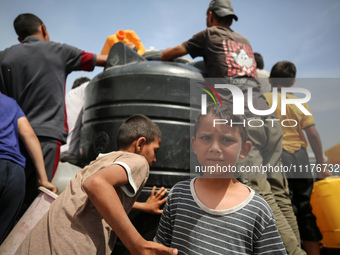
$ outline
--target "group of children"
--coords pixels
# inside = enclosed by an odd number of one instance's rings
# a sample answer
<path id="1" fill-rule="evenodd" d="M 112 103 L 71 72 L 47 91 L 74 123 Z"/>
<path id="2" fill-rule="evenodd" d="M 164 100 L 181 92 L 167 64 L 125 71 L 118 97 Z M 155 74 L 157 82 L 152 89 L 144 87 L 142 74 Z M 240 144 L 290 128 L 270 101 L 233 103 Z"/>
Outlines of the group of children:
<path id="1" fill-rule="evenodd" d="M 156 154 L 162 139 L 160 129 L 147 116 L 136 114 L 125 120 L 118 132 L 118 151 L 102 155 L 78 172 L 58 198 L 53 202 L 50 209 L 28 235 L 15 254 L 111 254 L 118 236 L 131 254 L 284 254 L 293 250 L 292 254 L 301 254 L 299 233 L 286 232 L 288 239 L 284 239 L 282 224 L 288 221 L 279 221 L 278 215 L 270 201 L 276 199 L 271 193 L 276 188 L 278 192 L 286 192 L 280 187 L 287 186 L 282 183 L 270 186 L 268 178 L 262 178 L 263 184 L 269 186 L 268 198 L 263 187 L 257 192 L 253 186 L 242 183 L 230 172 L 204 173 L 199 177 L 183 181 L 175 185 L 169 193 L 154 241 L 147 241 L 138 232 L 128 218 L 128 214 L 136 204 L 136 200 L 147 181 L 151 164 L 156 161 Z M 265 147 L 264 142 L 274 141 L 270 148 L 277 154 L 272 164 L 281 163 L 281 155 L 283 164 L 308 164 L 307 141 L 302 130 L 306 131 L 307 137 L 319 164 L 323 163 L 321 140 L 316 130 L 313 117 L 300 114 L 299 109 L 293 105 L 287 105 L 287 115 L 291 119 L 295 119 L 298 125 L 283 129 L 283 141 L 280 127 L 275 136 L 258 139 L 260 144 L 255 144 L 260 132 L 252 133 L 243 125 L 215 125 L 214 119 L 226 119 L 238 123 L 244 123 L 247 117 L 233 114 L 233 105 L 224 100 L 222 105 L 208 104 L 206 114 L 199 114 L 196 120 L 191 145 L 199 163 L 203 167 L 219 166 L 228 168 L 247 163 L 248 154 L 264 156 L 261 150 L 254 154 L 254 147 Z M 240 41 L 244 47 L 252 51 L 248 40 L 230 29 L 233 20 L 237 21 L 238 17 L 234 13 L 230 1 L 215 0 L 210 3 L 207 13 L 207 29 L 197 34 L 190 40 L 172 49 L 164 51 L 161 58 L 167 60 L 189 53 L 193 57 L 203 55 L 209 77 L 228 78 L 238 78 L 248 74 L 249 81 L 254 82 L 256 64 L 252 63 L 246 71 L 242 60 L 252 61 L 248 58 L 242 58 L 244 51 L 235 48 L 236 52 L 227 52 L 227 44 L 232 41 Z M 21 110 L 13 104 L 17 111 L 7 118 L 10 124 L 4 128 L 6 137 L 11 137 L 9 148 L 0 142 L 0 170 L 2 175 L 6 175 L 13 166 L 12 161 L 19 165 L 16 176 L 23 178 L 23 160 L 18 150 L 19 135 L 25 145 L 34 146 L 39 143 Z M 316 226 L 309 202 L 313 180 L 312 176 L 305 176 L 296 181 L 293 175 L 289 182 L 293 205 L 294 205 L 305 250 L 317 250 L 321 236 Z M 272 69 L 269 80 L 274 88 L 291 87 L 295 81 L 296 69 L 293 63 L 286 61 L 278 62 Z M 40 184 L 55 191 L 55 187 L 48 182 L 43 163 L 41 150 L 36 150 L 39 155 L 31 155 L 36 163 Z M 259 91 L 253 94 L 253 100 L 260 105 L 261 110 L 271 107 L 273 96 L 272 91 L 263 95 Z M 216 46 L 220 43 L 215 34 L 231 40 L 224 40 L 223 49 L 219 49 L 217 56 L 206 50 L 206 41 L 210 41 Z M 16 148 L 11 158 L 4 157 L 1 149 Z M 162 188 L 155 196 L 161 201 L 165 192 Z M 280 108 L 277 106 L 276 118 L 282 119 Z M 289 234 L 295 242 L 289 249 Z M 317 177 L 322 178 L 328 175 L 326 171 Z M 229 95 L 223 94 L 222 99 L 228 100 Z M 225 52 L 229 58 L 227 66 Z M 233 77 L 233 70 L 239 72 Z M 288 98 L 296 97 L 287 93 Z M 289 200 L 288 207 L 292 207 Z"/>
<path id="2" fill-rule="evenodd" d="M 155 241 L 151 242 L 144 240 L 132 225 L 127 216 L 147 179 L 150 165 L 156 160 L 156 153 L 161 143 L 161 134 L 158 127 L 149 119 L 142 115 L 135 115 L 125 120 L 118 133 L 118 151 L 99 157 L 88 166 L 78 172 L 76 178 L 71 180 L 64 192 L 53 202 L 49 211 L 27 237 L 16 254 L 46 254 L 51 253 L 66 254 L 72 251 L 79 254 L 86 253 L 110 254 L 114 246 L 117 235 L 132 254 L 175 254 L 183 252 L 195 254 L 203 249 L 210 254 L 223 254 L 235 251 L 245 254 L 261 253 L 276 254 L 287 254 L 276 227 L 273 213 L 263 198 L 252 190 L 234 179 L 231 173 L 219 174 L 213 178 L 202 177 L 182 182 L 175 185 L 168 196 Z M 238 159 L 247 156 L 252 144 L 247 140 L 245 128 L 222 125 L 217 128 L 213 127 L 213 118 L 231 118 L 237 121 L 242 118 L 232 115 L 230 106 L 218 107 L 209 105 L 207 115 L 198 116 L 195 126 L 195 135 L 192 139 L 193 149 L 201 165 L 206 166 L 217 163 L 221 165 L 235 165 Z"/>
<path id="3" fill-rule="evenodd" d="M 157 125 L 144 115 L 133 115 L 124 122 L 118 132 L 118 151 L 102 155 L 78 172 L 76 178 L 70 181 L 66 189 L 51 206 L 50 210 L 30 233 L 20 247 L 16 254 L 46 254 L 50 253 L 65 254 L 72 252 L 76 254 L 89 253 L 110 254 L 114 247 L 117 236 L 132 254 L 223 254 L 233 253 L 242 254 L 287 254 L 277 228 L 273 213 L 266 201 L 255 191 L 236 180 L 232 172 L 206 173 L 199 177 L 180 182 L 173 187 L 168 196 L 154 241 L 147 241 L 138 233 L 127 216 L 147 180 L 150 166 L 156 161 L 156 154 L 161 142 L 161 133 Z M 192 148 L 201 166 L 235 166 L 238 160 L 246 157 L 252 145 L 248 139 L 246 129 L 243 125 L 231 126 L 227 124 L 214 126 L 214 119 L 226 119 L 238 123 L 242 123 L 245 117 L 232 114 L 232 105 L 224 102 L 223 106 L 208 104 L 206 116 L 201 114 L 196 118 L 194 135 L 191 140 Z M 293 66 L 292 63 L 284 62 L 288 65 Z"/>
<path id="4" fill-rule="evenodd" d="M 76 178 L 70 181 L 66 189 L 52 205 L 49 211 L 27 237 L 16 254 L 41 254 L 56 253 L 65 254 L 71 251 L 78 253 L 93 251 L 102 254 L 111 254 L 117 235 L 132 254 L 160 254 L 172 254 L 183 253 L 196 254 L 203 251 L 210 254 L 225 254 L 229 252 L 236 252 L 244 254 L 286 254 L 272 211 L 264 199 L 250 188 L 237 181 L 231 172 L 215 173 L 212 177 L 208 172 L 200 177 L 178 183 L 171 190 L 167 199 L 154 242 L 147 241 L 141 237 L 129 220 L 127 215 L 134 204 L 148 177 L 150 167 L 156 160 L 156 154 L 161 142 L 161 134 L 157 125 L 144 115 L 133 115 L 122 124 L 118 134 L 118 151 L 99 157 L 88 166 L 78 172 Z M 243 122 L 243 117 L 232 114 L 232 105 L 224 102 L 223 106 L 208 105 L 206 115 L 199 114 L 195 123 L 195 131 L 191 141 L 193 150 L 201 166 L 235 166 L 239 158 L 245 158 L 253 145 L 247 140 L 247 132 L 245 126 L 214 125 L 214 119 L 226 119 L 238 123 Z M 308 138 L 318 156 L 316 149 L 321 147 L 315 146 L 308 129 L 315 129 L 312 117 L 299 114 L 297 110 L 288 108 L 289 117 L 296 119 L 301 125 L 284 132 L 284 150 L 290 140 L 301 145 L 298 151 L 306 151 L 307 144 L 301 129 L 307 130 Z M 272 70 L 270 80 L 275 87 L 279 88 L 293 85 L 295 80 L 295 65 L 290 62 L 284 61 L 276 64 Z M 296 199 L 301 195 L 293 181 L 291 187 L 294 201 L 303 202 L 305 208 L 300 209 L 312 219 L 300 216 L 298 211 L 298 218 L 305 218 L 305 222 L 298 225 L 310 229 L 311 223 L 315 224 L 309 203 Z M 21 115 L 19 110 L 12 122 L 18 124 L 19 135 L 24 139 Z M 312 225 L 312 231 L 303 231 L 302 240 L 308 235 L 320 240 L 320 233 L 316 231 L 317 227 Z M 313 178 L 304 178 L 306 191 L 304 195 L 309 199 Z M 272 94 L 268 92 L 265 96 L 270 106 Z M 284 159 L 295 153 L 286 149 Z M 304 159 L 296 155 L 297 160 L 308 160 L 306 154 Z M 278 118 L 282 119 L 279 108 L 276 113 Z M 291 79 L 281 79 L 276 77 L 286 77 Z M 46 182 L 46 176 L 40 178 Z M 50 188 L 49 183 L 42 184 Z M 290 75 L 285 76 L 284 71 Z"/>

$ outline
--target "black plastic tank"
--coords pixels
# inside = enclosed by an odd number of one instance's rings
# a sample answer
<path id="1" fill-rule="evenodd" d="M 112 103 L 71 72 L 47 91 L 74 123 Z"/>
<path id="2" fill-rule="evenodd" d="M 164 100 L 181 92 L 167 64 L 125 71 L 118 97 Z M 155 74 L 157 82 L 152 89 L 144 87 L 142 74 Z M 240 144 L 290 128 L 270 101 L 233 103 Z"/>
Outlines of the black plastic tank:
<path id="1" fill-rule="evenodd" d="M 107 153 L 117 149 L 116 138 L 119 127 L 126 118 L 134 114 L 144 114 L 154 121 L 160 128 L 162 133 L 162 143 L 157 155 L 157 162 L 153 163 L 148 183 L 148 187 L 153 185 L 171 187 L 179 180 L 189 178 L 190 154 L 190 121 L 199 110 L 190 107 L 190 79 L 204 81 L 200 70 L 189 64 L 174 62 L 150 61 L 142 57 L 122 43 L 117 43 L 111 49 L 105 70 L 93 78 L 87 87 L 80 147 L 82 163 L 86 164 L 95 159 L 99 153 Z"/>
<path id="2" fill-rule="evenodd" d="M 145 114 L 159 126 L 162 133 L 162 140 L 160 148 L 157 153 L 157 161 L 152 165 L 148 180 L 138 200 L 142 202 L 147 199 L 153 186 L 171 188 L 176 182 L 190 178 L 190 130 L 193 126 L 192 121 L 201 109 L 191 106 L 190 93 L 190 80 L 203 81 L 202 71 L 183 59 L 178 59 L 173 62 L 163 62 L 159 60 L 160 52 L 147 53 L 142 57 L 122 43 L 117 43 L 111 48 L 104 71 L 93 78 L 86 89 L 86 96 L 80 145 L 81 162 L 86 165 L 97 157 L 99 153 L 106 153 L 117 150 L 116 139 L 119 127 L 126 118 L 134 114 Z M 145 239 L 152 240 L 155 235 L 160 216 L 133 211 L 129 215 L 131 221 Z M 113 254 L 130 254 L 118 239 Z"/>

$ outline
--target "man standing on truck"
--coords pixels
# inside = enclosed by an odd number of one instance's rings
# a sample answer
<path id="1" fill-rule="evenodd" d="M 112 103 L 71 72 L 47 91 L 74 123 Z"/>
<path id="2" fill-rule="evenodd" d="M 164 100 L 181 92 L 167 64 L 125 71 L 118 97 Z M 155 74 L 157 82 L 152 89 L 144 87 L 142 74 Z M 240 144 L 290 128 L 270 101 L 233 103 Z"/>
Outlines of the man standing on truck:
<path id="1" fill-rule="evenodd" d="M 171 60 L 189 53 L 193 57 L 202 56 L 204 60 L 206 71 L 209 78 L 214 78 L 214 84 L 229 84 L 234 85 L 241 89 L 244 95 L 245 101 L 247 104 L 247 91 L 250 86 L 253 92 L 252 96 L 254 108 L 258 110 L 265 110 L 269 109 L 264 97 L 260 91 L 260 85 L 256 80 L 256 64 L 252 48 L 247 38 L 234 31 L 230 28 L 234 20 L 237 21 L 238 19 L 234 12 L 232 4 L 229 0 L 212 0 L 209 5 L 206 17 L 207 29 L 196 34 L 189 40 L 175 47 L 164 50 L 161 56 L 161 60 Z M 250 176 L 242 176 L 241 180 L 263 196 L 270 206 L 274 213 L 277 226 L 285 246 L 289 254 L 306 254 L 300 247 L 300 239 L 296 220 L 289 197 L 289 191 L 286 178 L 283 173 L 279 173 L 275 176 L 263 173 L 254 174 L 252 172 Z M 277 123 L 272 127 L 270 121 L 263 121 L 268 122 L 261 127 L 248 127 L 248 136 L 253 145 L 252 149 L 246 158 L 238 161 L 237 165 L 239 169 L 243 165 L 269 165 L 273 166 L 282 165 L 281 159 L 282 147 L 282 134 L 281 127 Z M 223 100 L 233 102 L 232 93 L 227 89 L 222 89 L 217 91 Z M 275 118 L 275 116 L 256 116 L 247 108 L 245 112 L 246 117 L 257 118 L 260 122 L 262 119 Z"/>
<path id="2" fill-rule="evenodd" d="M 42 148 L 46 170 L 49 181 L 52 179 L 58 165 L 60 152 L 60 146 L 66 142 L 68 128 L 65 113 L 65 84 L 67 75 L 73 71 L 79 70 L 92 71 L 95 66 L 104 66 L 107 56 L 105 55 L 97 55 L 83 51 L 67 44 L 56 43 L 51 41 L 45 25 L 35 14 L 25 13 L 18 16 L 14 21 L 14 27 L 20 43 L 12 46 L 0 52 L 0 70 L 2 78 L 0 87 L 3 93 L 15 99 L 27 117 L 40 142 Z M 32 162 L 27 162 L 26 169 L 26 177 L 27 183 L 26 188 L 27 192 L 25 205 L 28 206 L 34 199 L 38 193 L 34 168 L 32 166 Z"/>

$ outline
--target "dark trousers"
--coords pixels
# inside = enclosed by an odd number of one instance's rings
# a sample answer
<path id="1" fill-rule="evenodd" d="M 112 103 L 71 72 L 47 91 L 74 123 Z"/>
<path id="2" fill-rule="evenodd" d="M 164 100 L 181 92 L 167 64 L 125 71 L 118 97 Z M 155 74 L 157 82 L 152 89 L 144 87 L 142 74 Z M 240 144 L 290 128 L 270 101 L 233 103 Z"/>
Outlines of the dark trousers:
<path id="1" fill-rule="evenodd" d="M 17 215 L 18 215 L 25 195 L 25 175 L 24 168 L 20 165 L 13 162 L 9 160 L 4 159 L 0 159 L 0 244 L 4 241 L 6 237 L 10 232 L 15 223 Z"/>
<path id="2" fill-rule="evenodd" d="M 41 146 L 44 159 L 45 167 L 47 176 L 49 181 L 51 181 L 57 168 L 59 162 L 60 150 L 60 141 L 53 139 L 45 137 L 38 137 Z M 27 152 L 23 150 L 23 154 L 26 158 L 26 165 L 25 169 L 26 179 L 26 193 L 25 198 L 20 215 L 21 217 L 38 195 L 39 193 L 37 182 L 37 176 L 35 167 Z"/>
<path id="3" fill-rule="evenodd" d="M 298 174 L 292 173 L 288 173 L 287 176 L 289 185 L 290 195 L 295 213 L 296 215 L 301 238 L 302 240 L 307 241 L 319 241 L 322 239 L 322 235 L 319 230 L 316 224 L 316 218 L 312 212 L 312 208 L 310 203 L 310 199 L 313 188 L 314 180 L 312 174 L 308 171 L 304 171 Z M 309 159 L 306 150 L 303 148 L 293 153 L 289 153 L 283 149 L 282 157 L 282 161 L 285 166 L 296 165 L 298 170 L 302 166 L 301 170 L 307 170 L 305 166 L 309 166 Z"/>

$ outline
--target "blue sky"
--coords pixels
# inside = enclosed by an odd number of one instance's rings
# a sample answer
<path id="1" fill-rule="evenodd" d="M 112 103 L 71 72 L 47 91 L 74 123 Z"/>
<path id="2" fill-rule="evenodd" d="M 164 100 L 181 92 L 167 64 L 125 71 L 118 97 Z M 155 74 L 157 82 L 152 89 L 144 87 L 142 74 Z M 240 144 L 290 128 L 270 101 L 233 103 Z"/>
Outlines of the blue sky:
<path id="1" fill-rule="evenodd" d="M 151 47 L 159 50 L 178 45 L 205 28 L 205 15 L 210 0 L 139 0 L 122 1 L 104 0 L 99 1 L 79 0 L 10 0 L 0 0 L 0 51 L 18 42 L 13 27 L 13 21 L 18 14 L 26 12 L 34 13 L 41 18 L 47 27 L 51 40 L 69 44 L 89 52 L 100 53 L 107 37 L 120 29 L 127 30 L 135 30 L 147 50 Z M 240 19 L 231 26 L 234 30 L 247 37 L 251 43 L 254 51 L 259 52 L 263 55 L 265 63 L 265 69 L 270 70 L 277 61 L 288 60 L 297 64 L 297 78 L 340 78 L 340 29 L 340 1 L 336 0 L 256 0 L 233 0 L 234 12 Z M 317 122 L 317 127 L 320 133 L 325 149 L 340 142 L 340 138 L 337 131 L 340 123 L 338 110 L 340 106 L 338 98 L 340 94 L 340 87 L 339 80 L 334 79 L 318 86 L 311 85 L 312 98 L 309 104 Z M 69 91 L 74 80 L 81 76 L 93 77 L 103 70 L 97 66 L 92 73 L 82 72 L 74 72 L 67 78 L 67 91 Z"/>

